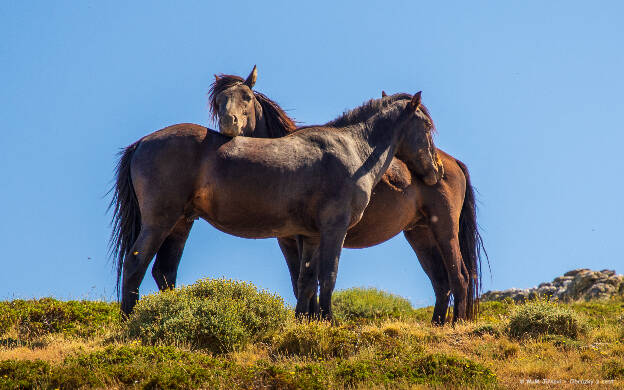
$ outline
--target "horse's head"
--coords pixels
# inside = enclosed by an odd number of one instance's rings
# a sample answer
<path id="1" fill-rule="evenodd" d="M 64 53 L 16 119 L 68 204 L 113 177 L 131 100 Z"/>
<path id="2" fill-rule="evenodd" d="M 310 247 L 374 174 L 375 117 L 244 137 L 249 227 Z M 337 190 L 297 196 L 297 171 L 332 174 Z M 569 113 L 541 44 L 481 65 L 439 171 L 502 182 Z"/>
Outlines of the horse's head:
<path id="1" fill-rule="evenodd" d="M 297 124 L 278 104 L 263 94 L 254 90 L 253 87 L 257 78 L 257 69 L 255 65 L 246 80 L 238 76 L 228 75 L 215 76 L 215 80 L 209 90 L 209 104 L 213 119 L 218 120 L 220 133 L 230 136 L 245 136 L 263 138 L 275 138 L 284 136 L 296 130 Z"/>
<path id="2" fill-rule="evenodd" d="M 402 140 L 397 151 L 396 156 L 407 164 L 410 169 L 415 173 L 420 176 L 427 185 L 434 185 L 443 177 L 444 171 L 442 163 L 437 153 L 433 140 L 432 133 L 435 127 L 427 110 L 421 103 L 421 92 L 417 92 L 407 104 L 402 115 L 401 126 L 404 126 Z"/>
<path id="3" fill-rule="evenodd" d="M 220 132 L 229 136 L 241 136 L 239 135 L 251 136 L 256 128 L 258 114 L 262 109 L 259 103 L 256 99 L 252 90 L 257 78 L 257 69 L 255 65 L 253 69 L 245 81 L 238 76 L 224 75 L 219 76 L 215 75 L 215 81 L 211 87 L 210 96 L 210 101 L 213 117 L 218 118 L 219 128 Z"/>

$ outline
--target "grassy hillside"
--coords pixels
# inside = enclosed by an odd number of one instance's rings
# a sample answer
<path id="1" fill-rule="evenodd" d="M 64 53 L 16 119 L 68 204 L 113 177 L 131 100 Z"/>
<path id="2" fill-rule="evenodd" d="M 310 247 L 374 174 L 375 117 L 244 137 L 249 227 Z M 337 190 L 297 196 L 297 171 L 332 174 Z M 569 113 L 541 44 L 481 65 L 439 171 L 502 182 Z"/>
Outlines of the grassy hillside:
<path id="1" fill-rule="evenodd" d="M 29 388 L 211 388 L 234 389 L 416 388 L 425 387 L 452 388 L 525 388 L 537 381 L 563 381 L 550 384 L 552 388 L 575 387 L 571 379 L 599 382 L 606 388 L 624 388 L 624 299 L 564 304 L 536 302 L 520 305 L 509 302 L 490 302 L 482 304 L 480 321 L 439 328 L 429 325 L 432 308 L 412 309 L 399 297 L 373 290 L 351 290 L 337 295 L 336 303 L 337 324 L 297 321 L 277 296 L 257 290 L 249 284 L 229 281 L 201 281 L 197 285 L 142 299 L 134 316 L 122 325 L 115 303 L 84 301 L 61 302 L 51 298 L 29 301 L 0 302 L 0 389 Z"/>

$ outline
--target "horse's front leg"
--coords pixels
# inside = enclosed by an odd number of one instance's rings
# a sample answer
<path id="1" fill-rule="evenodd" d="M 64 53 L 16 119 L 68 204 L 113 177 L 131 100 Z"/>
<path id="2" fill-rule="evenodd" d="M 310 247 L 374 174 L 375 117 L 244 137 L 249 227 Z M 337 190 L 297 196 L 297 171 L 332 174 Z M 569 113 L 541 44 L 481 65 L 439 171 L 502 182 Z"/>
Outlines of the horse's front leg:
<path id="1" fill-rule="evenodd" d="M 330 228 L 322 229 L 319 250 L 319 275 L 320 297 L 319 301 L 320 307 L 320 313 L 323 319 L 331 320 L 333 316 L 331 305 L 331 299 L 336 281 L 338 269 L 339 259 L 344 241 L 347 231 L 349 220 L 348 216 L 342 216 L 340 217 L 332 218 L 332 223 Z"/>

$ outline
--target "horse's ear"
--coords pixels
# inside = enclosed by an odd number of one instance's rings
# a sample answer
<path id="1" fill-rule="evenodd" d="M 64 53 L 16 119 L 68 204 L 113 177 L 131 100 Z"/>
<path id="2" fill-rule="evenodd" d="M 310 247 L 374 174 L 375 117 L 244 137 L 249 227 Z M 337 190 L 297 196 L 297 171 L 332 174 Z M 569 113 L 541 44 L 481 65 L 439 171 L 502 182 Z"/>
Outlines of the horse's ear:
<path id="1" fill-rule="evenodd" d="M 381 94 L 382 98 L 387 97 L 387 95 L 385 91 L 383 89 Z"/>
<path id="2" fill-rule="evenodd" d="M 214 74 L 215 82 L 219 80 L 219 76 L 216 74 Z"/>
<path id="3" fill-rule="evenodd" d="M 414 95 L 409 104 L 412 109 L 415 110 L 418 108 L 421 103 L 421 95 L 422 91 L 420 91 L 415 94 Z"/>
<path id="4" fill-rule="evenodd" d="M 251 72 L 247 78 L 244 83 L 246 85 L 251 89 L 252 89 L 256 82 L 257 78 L 257 68 L 255 64 Z"/>

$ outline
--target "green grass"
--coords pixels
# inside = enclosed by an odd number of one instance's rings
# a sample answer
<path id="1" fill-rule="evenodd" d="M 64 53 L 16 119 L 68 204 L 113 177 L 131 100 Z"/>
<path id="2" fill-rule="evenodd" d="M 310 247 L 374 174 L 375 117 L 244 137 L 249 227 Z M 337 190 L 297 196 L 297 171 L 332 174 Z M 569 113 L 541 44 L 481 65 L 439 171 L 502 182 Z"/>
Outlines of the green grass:
<path id="1" fill-rule="evenodd" d="M 118 346 L 108 346 L 96 352 L 80 354 L 66 358 L 61 364 L 53 365 L 43 361 L 21 361 L 9 360 L 0 363 L 0 388 L 25 388 L 32 387 L 55 388 L 97 388 L 121 386 L 150 388 L 191 389 L 201 387 L 219 389 L 278 388 L 306 388 L 349 387 L 365 384 L 389 385 L 393 383 L 417 384 L 422 383 L 490 386 L 496 382 L 495 376 L 488 368 L 466 359 L 442 354 L 420 354 L 390 358 L 379 356 L 349 360 L 340 359 L 306 362 L 259 360 L 250 366 L 217 358 L 202 353 L 182 351 L 172 347 Z"/>
<path id="2" fill-rule="evenodd" d="M 89 301 L 60 301 L 53 298 L 44 298 L 36 300 L 16 300 L 8 302 L 0 302 L 0 337 L 10 333 L 16 333 L 23 340 L 32 340 L 48 334 L 60 334 L 78 336 L 87 336 L 100 333 L 102 327 L 118 324 L 120 316 L 118 306 L 107 302 Z"/>
<path id="3" fill-rule="evenodd" d="M 335 315 L 339 320 L 354 321 L 373 321 L 391 319 L 401 319 L 408 318 L 414 314 L 414 310 L 409 301 L 402 297 L 383 291 L 373 288 L 352 288 L 347 290 L 337 291 L 332 298 L 332 309 Z"/>
<path id="4" fill-rule="evenodd" d="M 481 316 L 478 322 L 436 328 L 429 323 L 432 308 L 413 309 L 396 296 L 369 289 L 354 289 L 342 294 L 339 306 L 344 316 L 338 323 L 298 321 L 280 298 L 246 283 L 222 280 L 203 280 L 191 286 L 143 297 L 129 322 L 120 325 L 116 304 L 100 302 L 64 302 L 49 298 L 27 301 L 0 302 L 3 336 L 0 345 L 0 389 L 58 388 L 237 389 L 334 389 L 395 388 L 408 389 L 420 386 L 440 388 L 517 388 L 520 379 L 571 378 L 624 381 L 624 320 L 621 297 L 606 301 L 563 304 L 540 302 L 517 304 L 510 302 L 488 302 L 481 305 Z"/>

